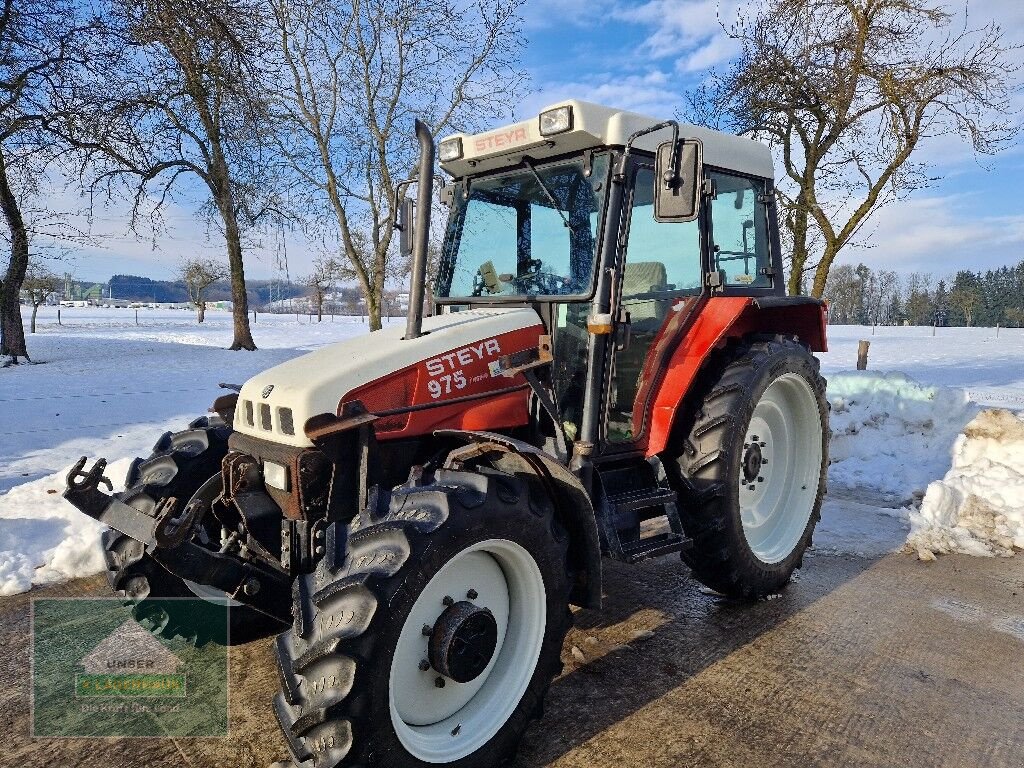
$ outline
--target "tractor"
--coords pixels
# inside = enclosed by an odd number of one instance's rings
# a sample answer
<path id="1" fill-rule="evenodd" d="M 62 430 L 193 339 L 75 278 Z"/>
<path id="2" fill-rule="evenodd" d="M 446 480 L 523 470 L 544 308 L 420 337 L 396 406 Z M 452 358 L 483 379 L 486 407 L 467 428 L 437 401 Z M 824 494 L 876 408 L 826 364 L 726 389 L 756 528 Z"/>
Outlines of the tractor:
<path id="1" fill-rule="evenodd" d="M 829 430 L 825 384 L 813 353 L 826 350 L 826 309 L 817 298 L 785 295 L 771 153 L 758 141 L 578 101 L 566 101 L 525 120 L 487 133 L 453 135 L 438 142 L 418 121 L 419 169 L 396 193 L 401 246 L 412 267 L 407 322 L 324 348 L 265 371 L 216 399 L 209 415 L 159 439 L 151 457 L 134 461 L 123 492 L 104 492 L 103 459 L 86 470 L 84 457 L 70 473 L 65 498 L 109 527 L 104 539 L 111 586 L 159 631 L 202 641 L 204 629 L 167 597 L 196 596 L 229 602 L 230 642 L 273 634 L 281 686 L 272 706 L 290 751 L 289 766 L 483 767 L 507 764 L 556 675 L 573 608 L 601 608 L 603 557 L 630 564 L 676 554 L 705 586 L 728 598 L 751 599 L 775 593 L 789 582 L 809 546 L 825 490 Z M 437 189 L 449 213 L 431 294 L 426 295 L 430 219 Z M 434 187 L 435 164 L 451 181 Z"/>

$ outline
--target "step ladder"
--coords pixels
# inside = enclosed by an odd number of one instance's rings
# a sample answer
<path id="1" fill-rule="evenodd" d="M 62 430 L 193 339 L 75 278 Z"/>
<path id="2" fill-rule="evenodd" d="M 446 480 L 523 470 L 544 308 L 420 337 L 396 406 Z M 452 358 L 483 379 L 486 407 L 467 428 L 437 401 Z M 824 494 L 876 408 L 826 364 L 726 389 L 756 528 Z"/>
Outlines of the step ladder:
<path id="1" fill-rule="evenodd" d="M 610 518 L 606 531 L 610 555 L 614 558 L 630 564 L 672 553 L 688 551 L 694 544 L 683 532 L 677 506 L 678 499 L 675 491 L 659 485 L 642 489 L 632 489 L 607 496 Z M 663 518 L 668 522 L 669 531 L 643 536 L 641 524 L 645 521 Z M 641 528 L 640 538 L 622 540 L 622 532 Z"/>

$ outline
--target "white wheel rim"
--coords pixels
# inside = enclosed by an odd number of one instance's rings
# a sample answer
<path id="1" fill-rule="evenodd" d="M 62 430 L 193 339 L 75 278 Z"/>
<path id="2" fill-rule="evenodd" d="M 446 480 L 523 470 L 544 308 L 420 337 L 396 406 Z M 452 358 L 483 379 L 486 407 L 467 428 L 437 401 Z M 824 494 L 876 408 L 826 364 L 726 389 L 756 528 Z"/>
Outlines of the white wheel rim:
<path id="1" fill-rule="evenodd" d="M 744 536 L 753 554 L 764 563 L 773 564 L 785 560 L 800 542 L 814 508 L 821 471 L 822 451 L 821 420 L 816 397 L 808 382 L 800 375 L 787 373 L 774 380 L 765 391 L 756 405 L 744 438 L 739 475 L 739 499 Z M 747 464 L 752 451 L 759 452 L 763 462 L 757 472 L 749 473 L 758 463 Z"/>
<path id="2" fill-rule="evenodd" d="M 431 764 L 451 763 L 479 750 L 498 732 L 515 711 L 536 669 L 546 628 L 546 593 L 541 572 L 530 553 L 512 541 L 495 539 L 475 544 L 456 555 L 430 580 L 409 612 L 394 652 L 389 681 L 390 712 L 395 731 L 404 746 L 413 757 Z M 434 625 L 445 606 L 442 599 L 466 600 L 470 588 L 478 594 L 471 602 L 492 612 L 498 625 L 498 642 L 488 667 L 475 679 L 462 685 L 447 677 L 441 689 L 434 683 L 440 675 L 435 669 L 420 670 L 420 662 L 427 658 L 428 639 L 421 628 Z"/>

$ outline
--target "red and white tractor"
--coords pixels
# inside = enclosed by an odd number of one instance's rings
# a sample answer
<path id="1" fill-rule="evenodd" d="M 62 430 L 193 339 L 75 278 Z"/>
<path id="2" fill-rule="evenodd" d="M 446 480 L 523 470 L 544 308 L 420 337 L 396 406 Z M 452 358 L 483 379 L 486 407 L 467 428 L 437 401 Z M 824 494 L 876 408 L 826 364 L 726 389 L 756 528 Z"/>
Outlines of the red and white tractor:
<path id="1" fill-rule="evenodd" d="M 809 545 L 825 488 L 829 408 L 814 352 L 826 349 L 824 306 L 814 298 L 785 296 L 771 154 L 757 141 L 571 100 L 495 132 L 447 137 L 438 144 L 439 165 L 452 179 L 441 195 L 450 211 L 428 318 L 423 312 L 436 145 L 424 125 L 416 124 L 421 149 L 416 206 L 403 199 L 400 229 L 412 266 L 408 322 L 302 356 L 255 376 L 184 431 L 162 436 L 149 459 L 135 461 L 123 493 L 102 492 L 104 462 L 75 466 L 65 497 L 111 529 L 105 537 L 111 582 L 157 630 L 199 638 L 205 630 L 162 598 L 193 595 L 230 601 L 231 641 L 274 632 L 282 688 L 273 705 L 295 764 L 306 766 L 496 766 L 507 762 L 557 673 L 572 606 L 601 607 L 603 556 L 630 563 L 677 552 L 699 581 L 727 596 L 750 599 L 777 591 L 789 581 Z"/>

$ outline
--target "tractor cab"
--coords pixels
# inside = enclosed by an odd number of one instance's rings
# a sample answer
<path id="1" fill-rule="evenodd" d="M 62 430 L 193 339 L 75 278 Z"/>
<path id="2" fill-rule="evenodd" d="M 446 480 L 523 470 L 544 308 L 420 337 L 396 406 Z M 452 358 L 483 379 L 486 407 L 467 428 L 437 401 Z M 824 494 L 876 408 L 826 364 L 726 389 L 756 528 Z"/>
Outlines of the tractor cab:
<path id="1" fill-rule="evenodd" d="M 772 158 L 766 145 L 743 138 L 573 100 L 545 110 L 537 117 L 479 135 L 454 135 L 439 142 L 440 166 L 454 179 L 443 196 L 450 210 L 433 296 L 442 313 L 481 306 L 532 306 L 553 338 L 554 362 L 551 376 L 559 420 L 569 440 L 593 445 L 598 454 L 647 449 L 652 440 L 664 441 L 666 425 L 653 419 L 656 390 L 676 343 L 699 305 L 715 297 L 781 298 L 784 293 L 773 184 Z"/>

